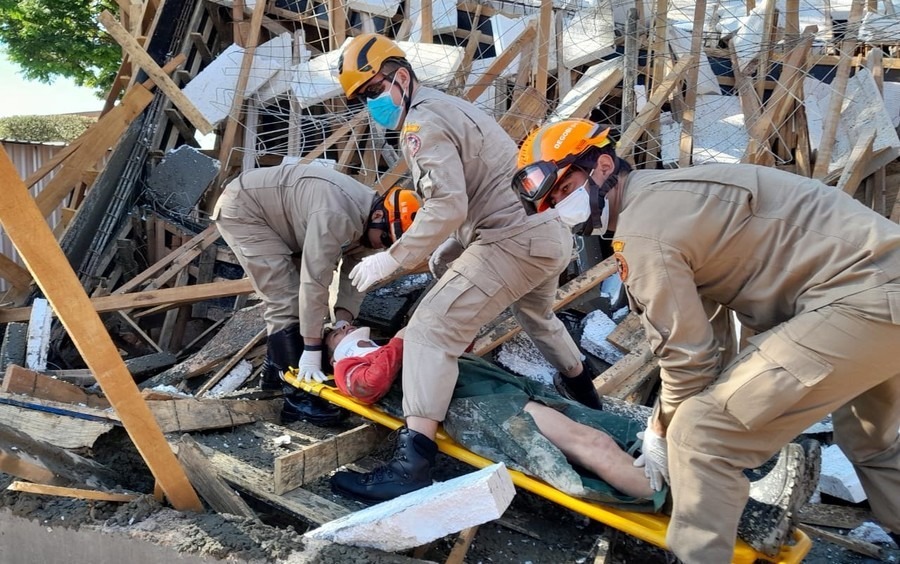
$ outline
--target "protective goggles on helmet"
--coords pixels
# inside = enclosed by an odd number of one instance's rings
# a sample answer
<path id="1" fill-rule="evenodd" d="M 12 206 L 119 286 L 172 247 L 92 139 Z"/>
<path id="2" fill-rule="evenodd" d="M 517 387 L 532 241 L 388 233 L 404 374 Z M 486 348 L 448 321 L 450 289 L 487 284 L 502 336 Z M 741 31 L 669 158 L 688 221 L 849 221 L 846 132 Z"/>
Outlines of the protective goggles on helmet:
<path id="1" fill-rule="evenodd" d="M 523 199 L 537 205 L 551 192 L 557 181 L 561 179 L 576 160 L 578 156 L 569 156 L 558 162 L 546 161 L 538 161 L 521 167 L 513 176 L 513 187 Z"/>

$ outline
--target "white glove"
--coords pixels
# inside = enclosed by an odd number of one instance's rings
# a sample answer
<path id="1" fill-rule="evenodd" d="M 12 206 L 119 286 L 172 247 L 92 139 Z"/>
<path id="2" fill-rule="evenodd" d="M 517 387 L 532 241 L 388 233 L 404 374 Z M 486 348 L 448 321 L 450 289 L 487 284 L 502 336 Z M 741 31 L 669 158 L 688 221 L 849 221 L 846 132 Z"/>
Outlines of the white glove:
<path id="1" fill-rule="evenodd" d="M 664 484 L 669 482 L 667 454 L 667 443 L 665 438 L 661 437 L 652 429 L 648 419 L 648 426 L 644 432 L 637 433 L 637 437 L 643 441 L 642 453 L 632 464 L 636 467 L 644 467 L 645 475 L 650 481 L 651 488 L 655 491 L 661 490 Z"/>
<path id="2" fill-rule="evenodd" d="M 428 261 L 429 270 L 435 278 L 439 278 L 443 276 L 450 264 L 460 256 L 464 250 L 464 248 L 459 241 L 452 237 L 450 237 L 435 249 Z"/>
<path id="3" fill-rule="evenodd" d="M 386 251 L 364 257 L 350 272 L 350 278 L 353 286 L 355 286 L 359 292 L 364 292 L 376 284 L 400 269 L 400 264 Z"/>
<path id="4" fill-rule="evenodd" d="M 322 383 L 328 379 L 322 370 L 322 351 L 318 351 L 304 350 L 299 360 L 298 377 L 302 381 Z"/>

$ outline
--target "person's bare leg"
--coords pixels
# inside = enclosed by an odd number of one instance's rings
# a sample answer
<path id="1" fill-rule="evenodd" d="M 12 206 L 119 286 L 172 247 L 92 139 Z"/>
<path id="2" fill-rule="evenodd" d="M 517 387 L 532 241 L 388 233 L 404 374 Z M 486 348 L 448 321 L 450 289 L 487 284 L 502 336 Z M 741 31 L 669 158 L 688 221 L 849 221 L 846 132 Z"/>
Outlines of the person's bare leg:
<path id="1" fill-rule="evenodd" d="M 435 438 L 438 425 L 438 422 L 427 418 L 416 416 L 407 416 L 406 421 L 407 427 L 412 430 L 427 436 L 429 439 L 434 440 Z"/>
<path id="2" fill-rule="evenodd" d="M 620 491 L 634 497 L 649 498 L 654 493 L 644 473 L 644 469 L 633 466 L 634 458 L 622 450 L 610 436 L 603 432 L 575 421 L 556 410 L 536 402 L 527 402 L 525 409 L 533 418 L 542 434 L 553 444 L 571 461 L 591 471 Z"/>

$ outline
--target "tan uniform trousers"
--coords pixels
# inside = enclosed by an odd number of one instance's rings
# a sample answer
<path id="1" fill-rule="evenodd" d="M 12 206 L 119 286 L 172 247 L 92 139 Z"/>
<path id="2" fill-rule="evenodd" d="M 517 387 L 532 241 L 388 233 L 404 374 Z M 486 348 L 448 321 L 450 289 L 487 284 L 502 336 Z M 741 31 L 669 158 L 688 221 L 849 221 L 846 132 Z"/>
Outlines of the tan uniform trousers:
<path id="1" fill-rule="evenodd" d="M 667 433 L 673 509 L 667 536 L 668 545 L 684 562 L 705 564 L 731 561 L 739 517 L 748 497 L 748 482 L 741 470 L 758 466 L 811 425 L 833 412 L 835 439 L 855 467 L 877 519 L 894 532 L 900 532 L 900 362 L 897 352 L 900 344 L 900 280 L 844 298 L 828 306 L 798 316 L 750 339 L 750 345 L 739 353 L 710 387 L 679 405 Z"/>
<path id="2" fill-rule="evenodd" d="M 406 328 L 402 378 L 404 415 L 424 417 L 439 422 L 445 417 L 458 375 L 458 358 L 472 341 L 481 327 L 511 305 L 516 318 L 547 359 L 560 370 L 570 370 L 580 362 L 581 354 L 568 332 L 552 310 L 559 275 L 570 261 L 572 250 L 571 233 L 561 222 L 555 220 L 542 223 L 519 234 L 493 243 L 476 242 L 468 247 L 420 303 Z"/>
<path id="3" fill-rule="evenodd" d="M 216 221 L 220 233 L 245 271 L 255 291 L 265 303 L 264 319 L 267 325 L 267 334 L 271 335 L 298 323 L 299 313 L 298 295 L 300 286 L 300 258 L 294 258 L 289 254 L 269 254 L 253 256 L 246 256 L 241 252 L 242 244 L 250 243 L 258 245 L 267 241 L 287 248 L 280 236 L 270 228 L 260 222 L 256 223 L 238 222 L 220 216 Z"/>

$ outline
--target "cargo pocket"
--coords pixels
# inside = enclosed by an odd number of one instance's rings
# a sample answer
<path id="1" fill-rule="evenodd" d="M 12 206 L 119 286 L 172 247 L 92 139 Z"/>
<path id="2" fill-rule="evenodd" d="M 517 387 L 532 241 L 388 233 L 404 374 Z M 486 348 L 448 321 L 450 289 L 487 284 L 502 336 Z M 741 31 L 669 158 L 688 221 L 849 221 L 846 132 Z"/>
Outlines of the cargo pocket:
<path id="1" fill-rule="evenodd" d="M 748 430 L 755 430 L 768 424 L 785 413 L 808 393 L 810 387 L 821 381 L 833 371 L 833 366 L 819 356 L 804 349 L 799 345 L 777 334 L 769 333 L 750 340 L 757 346 L 751 346 L 742 351 L 726 371 L 724 380 L 714 385 L 712 393 L 722 404 L 725 410 L 734 417 Z"/>
<path id="2" fill-rule="evenodd" d="M 535 237 L 530 239 L 530 256 L 542 258 L 559 258 L 563 256 L 567 256 L 562 246 L 558 240 L 540 237 Z"/>
<path id="3" fill-rule="evenodd" d="M 900 325 L 900 292 L 892 291 L 886 292 L 891 319 L 891 322 L 896 325 Z"/>
<path id="4" fill-rule="evenodd" d="M 494 279 L 486 272 L 479 273 L 477 268 L 467 264 L 460 264 L 456 261 L 432 292 L 428 305 L 434 314 L 440 317 L 445 317 L 446 322 L 456 322 L 464 324 L 470 319 L 474 318 L 487 303 L 501 289 L 502 284 Z M 451 309 L 455 310 L 448 318 L 447 315 Z"/>

